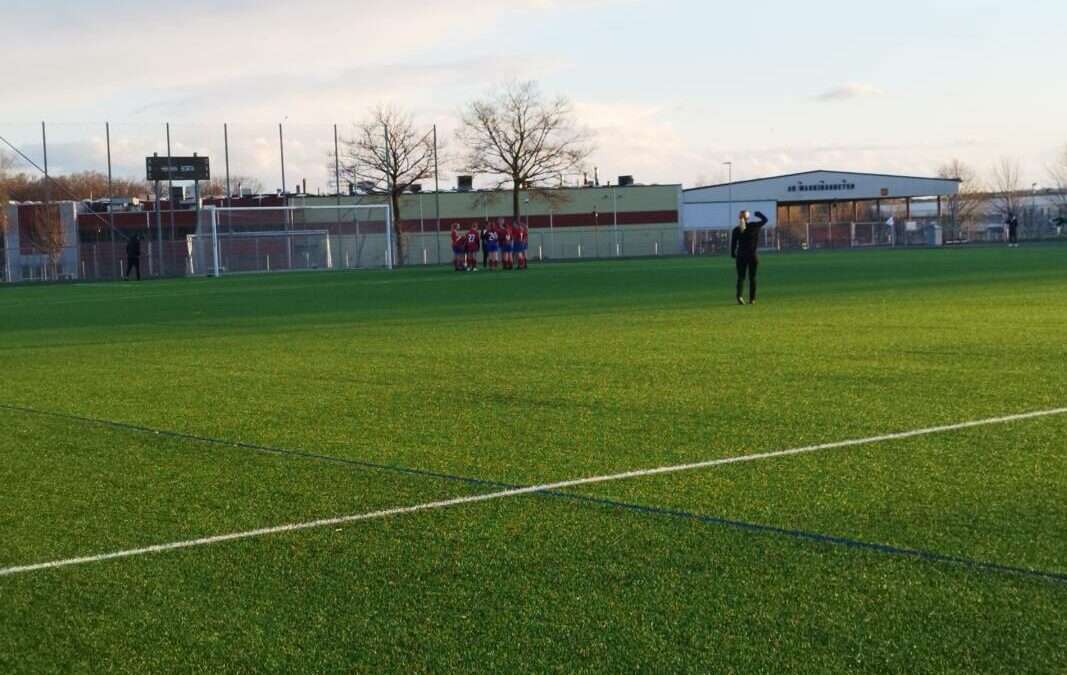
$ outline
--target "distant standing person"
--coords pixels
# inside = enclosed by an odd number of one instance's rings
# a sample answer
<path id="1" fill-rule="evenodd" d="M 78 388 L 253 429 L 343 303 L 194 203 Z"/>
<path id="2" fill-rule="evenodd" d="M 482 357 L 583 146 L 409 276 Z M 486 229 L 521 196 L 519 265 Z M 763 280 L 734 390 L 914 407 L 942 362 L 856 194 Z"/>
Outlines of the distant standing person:
<path id="1" fill-rule="evenodd" d="M 137 281 L 141 280 L 140 264 L 141 248 L 140 234 L 134 234 L 128 239 L 126 247 L 127 263 L 126 274 L 125 279 L 128 280 L 135 269 L 137 274 Z"/>
<path id="2" fill-rule="evenodd" d="M 748 211 L 741 211 L 739 215 L 739 224 L 734 228 L 731 238 L 731 255 L 736 261 L 737 278 L 736 287 L 736 300 L 739 305 L 746 304 L 743 294 L 744 283 L 747 277 L 749 284 L 749 299 L 748 304 L 755 304 L 757 293 L 757 274 L 759 263 L 758 250 L 761 231 L 768 221 L 766 217 L 759 211 L 755 212 L 756 222 L 748 222 Z"/>
<path id="3" fill-rule="evenodd" d="M 1013 214 L 1009 214 L 1008 218 L 1006 222 L 1008 228 L 1009 242 L 1009 247 L 1018 247 L 1018 218 Z"/>

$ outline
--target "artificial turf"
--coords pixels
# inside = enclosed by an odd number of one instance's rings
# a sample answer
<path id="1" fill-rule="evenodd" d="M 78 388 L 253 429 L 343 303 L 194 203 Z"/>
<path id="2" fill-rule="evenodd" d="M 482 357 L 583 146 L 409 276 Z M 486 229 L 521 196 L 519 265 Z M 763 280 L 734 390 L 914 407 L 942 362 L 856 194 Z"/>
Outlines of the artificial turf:
<path id="1" fill-rule="evenodd" d="M 0 499 L 0 568 L 495 491 L 496 486 L 397 471 L 409 469 L 523 485 L 836 441 L 1067 405 L 1067 246 L 1029 248 L 842 252 L 768 256 L 763 265 L 760 305 L 733 306 L 729 260 L 666 259 L 535 266 L 527 272 L 459 274 L 439 268 L 0 288 Z M 0 670 L 569 670 L 1063 672 L 1067 609 L 1067 416 L 577 488 L 577 495 L 1039 571 L 1039 578 L 564 497 L 530 496 L 86 565 L 0 577 Z M 378 468 L 207 442 L 206 437 L 390 466 Z"/>

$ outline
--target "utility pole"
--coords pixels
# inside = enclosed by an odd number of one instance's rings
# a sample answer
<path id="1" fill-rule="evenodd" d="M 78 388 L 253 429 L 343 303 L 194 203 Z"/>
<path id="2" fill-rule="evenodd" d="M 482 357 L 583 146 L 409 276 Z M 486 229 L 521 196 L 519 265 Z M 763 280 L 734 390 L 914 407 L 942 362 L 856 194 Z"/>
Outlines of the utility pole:
<path id="1" fill-rule="evenodd" d="M 283 124 L 279 123 L 278 127 L 279 137 L 279 142 L 281 166 L 282 196 L 284 196 L 287 192 L 285 169 L 284 141 L 283 132 Z"/>
<path id="2" fill-rule="evenodd" d="M 336 200 L 337 207 L 341 205 L 341 190 L 339 164 L 339 150 L 338 129 L 336 123 L 333 126 L 333 134 L 335 157 L 335 178 Z"/>

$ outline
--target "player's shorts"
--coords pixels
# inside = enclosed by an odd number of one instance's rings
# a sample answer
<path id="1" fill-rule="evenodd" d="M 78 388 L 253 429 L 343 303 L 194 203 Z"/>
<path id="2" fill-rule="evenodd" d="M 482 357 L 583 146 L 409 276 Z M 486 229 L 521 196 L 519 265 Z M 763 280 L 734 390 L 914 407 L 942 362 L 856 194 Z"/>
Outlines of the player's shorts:
<path id="1" fill-rule="evenodd" d="M 490 242 L 486 244 L 486 251 L 489 253 L 495 253 L 499 250 L 499 245 L 494 242 Z"/>
<path id="2" fill-rule="evenodd" d="M 510 253 L 513 251 L 514 245 L 515 244 L 505 243 L 501 245 L 501 250 L 506 253 Z"/>
<path id="3" fill-rule="evenodd" d="M 523 242 L 519 242 L 514 245 L 515 252 L 526 252 L 528 249 L 528 243 Z"/>
<path id="4" fill-rule="evenodd" d="M 454 244 L 452 247 L 453 253 L 457 255 L 462 254 L 466 252 L 466 244 Z"/>
<path id="5" fill-rule="evenodd" d="M 466 246 L 466 253 L 473 254 L 479 252 L 481 246 L 477 243 L 473 243 Z"/>

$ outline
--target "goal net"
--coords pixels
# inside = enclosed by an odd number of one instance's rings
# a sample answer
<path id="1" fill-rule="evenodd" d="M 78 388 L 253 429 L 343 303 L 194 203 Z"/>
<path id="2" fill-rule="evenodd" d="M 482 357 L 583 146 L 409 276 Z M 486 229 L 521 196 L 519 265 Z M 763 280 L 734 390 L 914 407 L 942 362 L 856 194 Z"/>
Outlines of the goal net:
<path id="1" fill-rule="evenodd" d="M 218 276 L 222 274 L 278 271 L 359 268 L 392 268 L 396 256 L 390 207 L 385 204 L 364 205 L 312 205 L 265 207 L 209 207 L 201 210 L 195 234 L 186 236 L 187 257 L 186 274 Z"/>

